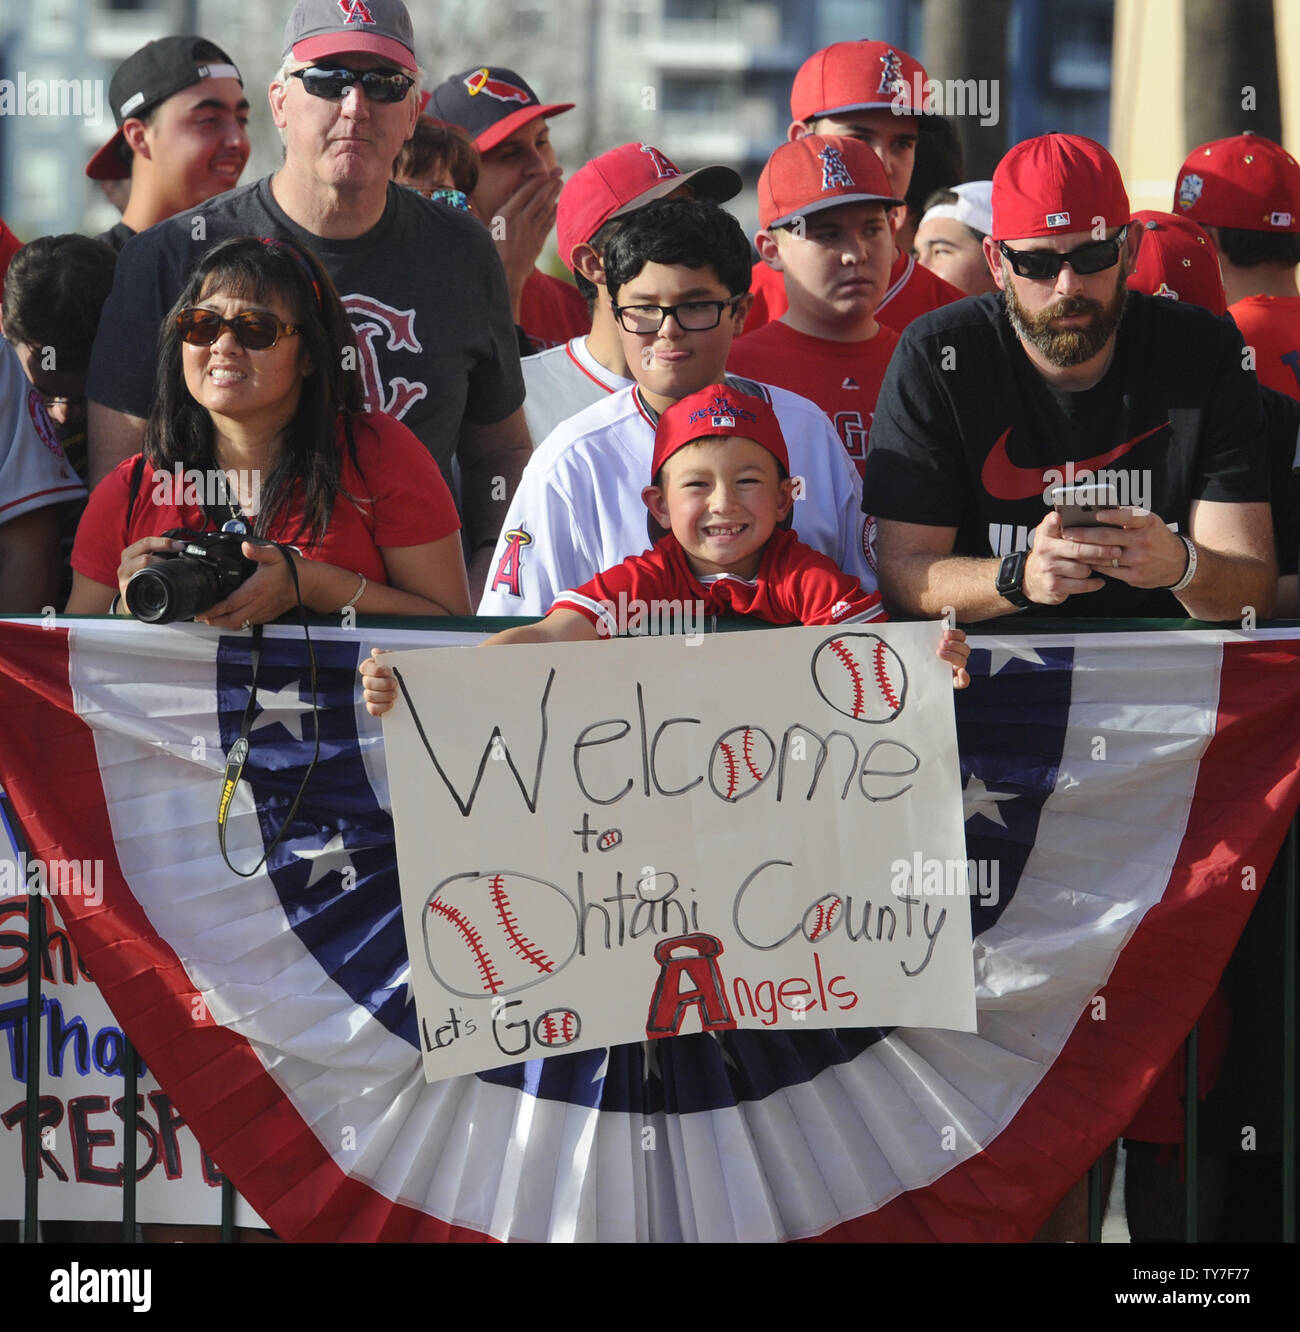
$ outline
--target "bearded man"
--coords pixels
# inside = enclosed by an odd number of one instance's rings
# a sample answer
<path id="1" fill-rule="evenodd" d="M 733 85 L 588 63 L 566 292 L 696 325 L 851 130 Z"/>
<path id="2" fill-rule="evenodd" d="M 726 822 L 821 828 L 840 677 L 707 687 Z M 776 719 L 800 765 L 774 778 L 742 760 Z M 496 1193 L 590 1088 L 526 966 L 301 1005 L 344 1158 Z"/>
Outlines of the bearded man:
<path id="1" fill-rule="evenodd" d="M 864 502 L 881 592 L 892 613 L 973 622 L 1020 611 L 1053 615 L 1172 617 L 1218 621 L 1268 615 L 1276 587 L 1263 416 L 1258 385 L 1237 331 L 1199 308 L 1126 289 L 1141 239 L 1118 168 L 1103 146 L 1080 136 L 1053 134 L 1020 142 L 1001 162 L 993 179 L 993 229 L 983 246 L 998 291 L 943 307 L 909 324 L 890 361 L 873 420 L 864 481 Z M 1054 486 L 1107 484 L 1118 506 L 1096 514 L 1102 526 L 1065 528 L 1051 501 Z"/>

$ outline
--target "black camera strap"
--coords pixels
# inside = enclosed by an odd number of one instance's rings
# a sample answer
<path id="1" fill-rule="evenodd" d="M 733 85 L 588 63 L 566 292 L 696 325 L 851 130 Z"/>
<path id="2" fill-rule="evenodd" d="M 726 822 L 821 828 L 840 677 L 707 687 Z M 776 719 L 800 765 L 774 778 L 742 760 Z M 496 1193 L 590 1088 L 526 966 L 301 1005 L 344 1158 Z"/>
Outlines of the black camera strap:
<path id="1" fill-rule="evenodd" d="M 246 871 L 235 868 L 228 855 L 226 841 L 228 815 L 248 757 L 250 745 L 249 738 L 256 711 L 258 677 L 262 656 L 264 625 L 253 625 L 250 658 L 251 676 L 248 699 L 241 722 L 239 735 L 228 754 L 224 771 L 217 815 L 219 844 L 222 857 L 228 868 L 240 878 L 250 878 L 259 871 L 283 838 L 296 814 L 319 757 L 320 749 L 320 728 L 317 665 L 292 554 L 285 546 L 274 543 L 288 565 L 308 653 L 314 739 L 313 754 L 306 772 L 280 827 L 255 866 Z"/>

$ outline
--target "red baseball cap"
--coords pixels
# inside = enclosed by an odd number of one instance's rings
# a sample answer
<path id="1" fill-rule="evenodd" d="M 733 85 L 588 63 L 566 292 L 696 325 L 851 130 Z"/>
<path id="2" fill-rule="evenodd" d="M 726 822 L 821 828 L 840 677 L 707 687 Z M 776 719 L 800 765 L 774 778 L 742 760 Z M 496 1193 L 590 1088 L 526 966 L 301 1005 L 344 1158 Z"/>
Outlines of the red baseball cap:
<path id="1" fill-rule="evenodd" d="M 481 66 L 455 74 L 433 89 L 423 112 L 430 117 L 460 127 L 467 132 L 480 152 L 486 153 L 524 125 L 538 118 L 554 116 L 573 108 L 574 103 L 543 104 L 528 84 L 515 72 L 506 68 Z"/>
<path id="2" fill-rule="evenodd" d="M 731 168 L 715 164 L 684 173 L 656 147 L 643 143 L 627 143 L 595 157 L 571 176 L 559 195 L 556 225 L 559 258 L 572 270 L 571 254 L 577 245 L 588 242 L 608 220 L 633 212 L 688 185 L 693 196 L 723 202 L 739 194 L 744 185 L 740 176 Z"/>
<path id="3" fill-rule="evenodd" d="M 685 445 L 700 439 L 736 437 L 752 439 L 773 454 L 788 476 L 789 470 L 788 449 L 779 423 L 771 406 L 762 398 L 739 393 L 726 384 L 709 386 L 677 402 L 664 411 L 657 424 L 651 471 L 652 480 L 671 456 Z"/>
<path id="4" fill-rule="evenodd" d="M 1234 137 L 1210 142 L 1192 150 L 1179 172 L 1175 190 L 1175 206 L 1179 214 L 1204 225 L 1256 231 L 1300 232 L 1300 164 L 1279 144 L 1249 132 Z"/>
<path id="5" fill-rule="evenodd" d="M 1132 225 L 1143 228 L 1143 237 L 1134 269 L 1128 280 L 1129 289 L 1199 305 L 1218 315 L 1226 313 L 1226 297 L 1215 246 L 1206 232 L 1191 219 L 1164 212 L 1144 210 L 1133 214 Z"/>
<path id="6" fill-rule="evenodd" d="M 1105 147 L 1084 136 L 1054 133 L 1022 141 L 1004 156 L 993 174 L 991 239 L 998 241 L 1093 231 L 1100 221 L 1107 229 L 1125 225 L 1131 217 L 1128 196 L 1118 167 Z"/>
<path id="7" fill-rule="evenodd" d="M 760 175 L 757 188 L 760 226 L 766 229 L 782 226 L 797 217 L 805 216 L 835 205 L 858 202 L 879 202 L 890 208 L 905 203 L 892 194 L 885 169 L 874 151 L 859 140 L 836 136 L 810 135 L 781 144 L 772 154 Z"/>
<path id="8" fill-rule="evenodd" d="M 936 124 L 936 118 L 924 108 L 926 71 L 913 56 L 885 42 L 862 40 L 836 43 L 813 54 L 802 64 L 793 81 L 790 106 L 793 119 L 807 123 L 822 117 L 867 110 L 888 110 L 919 117 L 921 129 Z"/>

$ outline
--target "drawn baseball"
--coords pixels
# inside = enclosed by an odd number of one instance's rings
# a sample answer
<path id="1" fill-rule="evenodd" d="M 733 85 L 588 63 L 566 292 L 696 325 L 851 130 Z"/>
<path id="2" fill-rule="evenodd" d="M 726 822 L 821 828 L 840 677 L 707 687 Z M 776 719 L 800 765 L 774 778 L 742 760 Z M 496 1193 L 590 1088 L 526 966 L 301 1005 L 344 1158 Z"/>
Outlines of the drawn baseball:
<path id="1" fill-rule="evenodd" d="M 598 851 L 608 851 L 615 848 L 622 843 L 623 837 L 620 829 L 612 828 L 602 833 L 597 843 Z"/>
<path id="2" fill-rule="evenodd" d="M 815 942 L 835 929 L 838 924 L 842 910 L 842 900 L 836 893 L 828 893 L 810 905 L 804 914 L 801 924 L 801 931 L 808 942 Z"/>
<path id="3" fill-rule="evenodd" d="M 569 1008 L 557 1007 L 544 1011 L 534 1022 L 534 1036 L 537 1043 L 552 1049 L 557 1049 L 571 1044 L 578 1039 L 581 1031 L 581 1018 L 577 1012 Z"/>
<path id="4" fill-rule="evenodd" d="M 887 723 L 899 715 L 905 703 L 907 687 L 906 669 L 900 656 L 877 635 L 869 633 L 845 633 L 826 640 L 815 650 L 812 663 L 813 681 L 818 693 L 835 710 L 855 720 L 870 724 Z"/>
<path id="5" fill-rule="evenodd" d="M 772 738 L 761 728 L 742 724 L 726 732 L 715 742 L 710 760 L 709 771 L 710 784 L 716 795 L 733 803 L 755 792 L 772 771 L 776 753 Z"/>
<path id="6" fill-rule="evenodd" d="M 577 912 L 569 898 L 553 884 L 515 871 L 485 873 L 477 871 L 453 876 L 437 886 L 427 901 L 422 915 L 426 958 L 434 977 L 450 992 L 468 998 L 516 993 L 559 973 L 575 954 L 578 938 Z"/>

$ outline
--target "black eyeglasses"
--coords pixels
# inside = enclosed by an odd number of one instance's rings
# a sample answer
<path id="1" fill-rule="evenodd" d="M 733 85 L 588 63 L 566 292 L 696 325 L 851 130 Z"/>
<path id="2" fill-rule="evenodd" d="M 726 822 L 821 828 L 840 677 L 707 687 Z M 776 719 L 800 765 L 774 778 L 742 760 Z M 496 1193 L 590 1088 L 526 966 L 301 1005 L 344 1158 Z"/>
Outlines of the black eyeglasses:
<path id="1" fill-rule="evenodd" d="M 368 100 L 380 103 L 397 103 L 404 99 L 414 83 L 414 79 L 395 70 L 354 70 L 344 67 L 312 66 L 290 72 L 291 76 L 300 79 L 305 90 L 313 96 L 332 101 L 341 100 L 353 86 L 359 86 Z"/>
<path id="2" fill-rule="evenodd" d="M 195 307 L 183 309 L 176 317 L 176 324 L 184 341 L 193 346 L 211 346 L 218 340 L 224 327 L 229 327 L 241 347 L 251 352 L 274 348 L 282 334 L 287 336 L 297 334 L 301 326 L 282 323 L 273 313 L 258 311 L 245 311 L 227 319 L 213 311 Z"/>
<path id="3" fill-rule="evenodd" d="M 692 301 L 670 306 L 642 305 L 614 306 L 613 312 L 625 330 L 633 333 L 646 334 L 658 332 L 669 315 L 673 316 L 682 331 L 706 331 L 718 327 L 724 311 L 740 300 L 745 292 L 725 300 Z"/>
<path id="4" fill-rule="evenodd" d="M 1065 253 L 1045 249 L 1025 250 L 1013 250 L 1004 242 L 999 242 L 1000 251 L 1009 261 L 1017 276 L 1038 279 L 1056 279 L 1064 262 L 1079 276 L 1091 275 L 1113 267 L 1117 261 L 1128 230 L 1126 225 L 1112 238 L 1087 244 Z"/>

